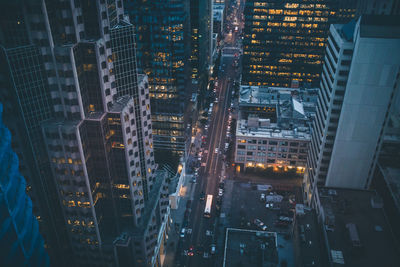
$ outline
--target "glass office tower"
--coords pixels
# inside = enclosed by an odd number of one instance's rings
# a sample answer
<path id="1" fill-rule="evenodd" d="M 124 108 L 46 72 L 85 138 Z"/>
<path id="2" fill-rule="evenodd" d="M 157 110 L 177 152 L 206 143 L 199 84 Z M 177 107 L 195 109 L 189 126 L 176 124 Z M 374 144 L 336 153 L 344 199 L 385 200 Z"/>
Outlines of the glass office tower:
<path id="1" fill-rule="evenodd" d="M 248 0 L 245 4 L 245 21 L 243 47 L 244 53 L 242 83 L 248 85 L 260 85 L 284 87 L 290 86 L 293 80 L 313 85 L 318 87 L 329 27 L 332 22 L 346 21 L 355 16 L 355 1 L 349 0 L 344 1 L 328 0 L 319 1 L 309 0 L 284 1 L 276 0 Z"/>
<path id="2" fill-rule="evenodd" d="M 136 29 L 137 51 L 137 59 L 139 71 L 144 73 L 148 76 L 152 111 L 153 133 L 154 143 L 155 149 L 165 155 L 175 154 L 176 155 L 182 155 L 185 150 L 185 128 L 184 124 L 185 102 L 185 79 L 184 72 L 185 54 L 184 27 L 186 19 L 185 8 L 185 4 L 183 0 L 161 0 L 149 1 L 137 0 L 129 1 L 124 1 L 125 9 Z"/>

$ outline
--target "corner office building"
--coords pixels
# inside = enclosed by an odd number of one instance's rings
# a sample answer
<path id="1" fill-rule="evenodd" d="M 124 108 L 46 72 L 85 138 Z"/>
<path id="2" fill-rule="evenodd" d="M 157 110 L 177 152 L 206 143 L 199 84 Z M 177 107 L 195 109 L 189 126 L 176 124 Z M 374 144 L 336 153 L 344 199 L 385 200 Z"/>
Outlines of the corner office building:
<path id="1" fill-rule="evenodd" d="M 245 169 L 248 167 L 267 168 L 272 168 L 276 171 L 280 169 L 282 170 L 295 169 L 299 173 L 303 173 L 306 166 L 307 153 L 311 137 L 311 124 L 315 115 L 315 104 L 317 100 L 318 89 L 303 89 L 249 86 L 241 86 L 239 101 L 239 117 L 237 122 L 236 135 L 235 164 L 239 167 Z"/>
<path id="2" fill-rule="evenodd" d="M 398 17 L 392 16 L 365 15 L 355 23 L 351 23 L 344 25 L 332 25 L 330 31 L 317 108 L 317 116 L 314 122 L 312 139 L 308 157 L 307 170 L 304 183 L 305 197 L 312 204 L 319 186 L 340 187 L 344 188 L 365 189 L 369 187 L 387 127 L 389 120 L 390 111 L 394 108 L 393 102 L 399 92 L 400 62 L 400 26 Z"/>
<path id="3" fill-rule="evenodd" d="M 38 70 L 43 69 L 42 89 L 51 96 L 53 112 L 46 117 L 41 117 L 42 133 L 52 175 L 44 178 L 55 182 L 56 199 L 47 199 L 61 204 L 63 223 L 56 229 L 63 229 L 67 236 L 61 241 L 65 247 L 51 247 L 71 261 L 73 265 L 124 266 L 128 262 L 134 262 L 135 266 L 152 266 L 159 263 L 158 253 L 162 253 L 163 233 L 168 215 L 168 189 L 165 183 L 166 173 L 155 171 L 149 89 L 147 76 L 137 75 L 133 28 L 124 15 L 122 1 L 63 1 L 39 2 L 29 1 L 7 5 L 11 15 L 9 19 L 10 27 L 2 28 L 2 32 L 7 33 L 6 44 L 26 39 L 28 43 L 36 49 L 38 61 L 27 61 L 27 65 L 37 62 Z M 27 69 L 22 68 L 18 60 L 18 65 L 27 78 L 31 77 Z M 53 255 L 55 265 L 63 264 L 62 260 Z M 38 114 L 40 105 L 29 110 L 33 114 Z M 25 90 L 39 92 L 28 86 Z M 18 89 L 5 87 L 7 92 Z M 27 103 L 20 103 L 23 109 Z M 32 87 L 38 83 L 30 83 Z M 13 30 L 13 35 L 7 35 Z"/>

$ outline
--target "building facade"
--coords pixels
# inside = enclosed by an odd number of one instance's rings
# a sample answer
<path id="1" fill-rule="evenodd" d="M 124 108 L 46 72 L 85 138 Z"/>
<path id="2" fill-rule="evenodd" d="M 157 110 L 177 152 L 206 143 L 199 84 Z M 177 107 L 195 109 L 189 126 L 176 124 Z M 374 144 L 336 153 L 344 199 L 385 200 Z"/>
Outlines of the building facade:
<path id="1" fill-rule="evenodd" d="M 235 162 L 242 169 L 253 167 L 264 169 L 271 168 L 276 171 L 280 170 L 287 171 L 292 169 L 299 173 L 303 173 L 306 165 L 306 160 L 308 148 L 311 137 L 310 127 L 315 113 L 315 105 L 317 98 L 317 89 L 299 89 L 268 87 L 242 86 L 240 91 L 239 104 L 239 113 L 236 131 L 236 139 Z"/>
<path id="2" fill-rule="evenodd" d="M 154 146 L 157 151 L 167 151 L 174 154 L 182 155 L 185 150 L 185 134 L 184 115 L 186 106 L 185 67 L 185 39 L 184 28 L 187 17 L 185 11 L 185 1 L 181 0 L 164 0 L 150 1 L 137 0 L 133 1 L 125 1 L 125 9 L 136 29 L 137 43 L 137 59 L 139 71 L 148 74 L 152 112 Z M 157 160 L 161 163 L 163 160 Z"/>
<path id="3" fill-rule="evenodd" d="M 191 42 L 191 54 L 190 59 L 192 70 L 191 78 L 194 85 L 205 81 L 206 83 L 208 76 L 209 68 L 212 62 L 213 18 L 213 5 L 215 4 L 213 0 L 190 0 L 190 20 Z"/>
<path id="4" fill-rule="evenodd" d="M 1 224 L 0 233 L 0 247 L 2 248 L 0 254 L 0 262 L 2 266 L 49 266 L 49 259 L 46 251 L 44 247 L 44 242 L 39 232 L 39 225 L 32 210 L 32 201 L 26 193 L 26 182 L 19 172 L 19 163 L 17 155 L 13 151 L 11 145 L 11 133 L 3 123 L 2 118 L 3 107 L 0 102 L 0 199 L 0 207 L 1 215 L 0 220 Z"/>
<path id="5" fill-rule="evenodd" d="M 332 21 L 350 20 L 355 14 L 355 1 L 334 1 L 330 0 L 318 1 L 282 1 L 250 0 L 245 3 L 245 21 L 243 47 L 244 52 L 243 65 L 242 83 L 248 85 L 256 85 L 289 87 L 293 79 L 314 86 L 318 86 L 329 26 Z"/>
<path id="6" fill-rule="evenodd" d="M 28 92 L 39 92 L 51 99 L 51 103 L 42 101 L 39 106 L 30 106 L 26 103 L 20 103 L 23 109 L 30 108 L 33 117 L 50 105 L 50 111 L 37 123 L 51 175 L 45 178 L 54 182 L 54 188 L 48 198 L 61 214 L 62 224 L 56 226 L 65 232 L 60 247 L 50 246 L 68 260 L 53 255 L 54 264 L 58 266 L 62 264 L 108 266 L 124 266 L 129 262 L 139 266 L 153 266 L 159 264 L 169 210 L 168 189 L 165 172 L 156 171 L 157 166 L 154 160 L 149 84 L 147 77 L 137 74 L 134 27 L 124 13 L 122 1 L 59 1 L 46 2 L 23 1 L 12 6 L 18 13 L 9 20 L 15 26 L 2 29 L 2 36 L 6 45 L 26 39 L 36 47 L 35 57 L 26 61 L 28 68 L 23 65 L 23 59 L 17 58 L 14 64 L 24 70 L 27 78 L 33 77 L 42 83 L 30 83 L 21 76 L 21 82 L 26 88 L 21 89 L 21 96 L 25 97 Z M 6 92 L 18 91 L 12 87 L 6 88 Z M 10 28 L 19 34 L 9 35 Z M 17 20 L 19 16 L 28 18 L 23 21 Z M 33 158 L 42 155 L 34 151 Z M 52 192 L 56 198 L 50 198 Z"/>
<path id="7" fill-rule="evenodd" d="M 306 198 L 312 205 L 312 199 L 317 187 L 322 185 L 339 187 L 363 189 L 369 187 L 383 139 L 389 120 L 389 114 L 396 95 L 399 89 L 399 59 L 400 55 L 395 48 L 399 46 L 399 27 L 392 16 L 375 16 L 365 15 L 355 23 L 331 26 L 317 109 L 317 114 L 308 158 L 307 169 L 304 182 Z M 386 51 L 395 51 L 389 55 Z"/>

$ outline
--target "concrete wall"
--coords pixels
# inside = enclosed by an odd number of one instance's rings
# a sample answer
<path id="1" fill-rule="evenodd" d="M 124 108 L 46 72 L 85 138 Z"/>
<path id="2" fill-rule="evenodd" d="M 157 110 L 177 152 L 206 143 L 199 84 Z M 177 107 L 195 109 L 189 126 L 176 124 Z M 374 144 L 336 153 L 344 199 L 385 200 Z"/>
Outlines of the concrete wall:
<path id="1" fill-rule="evenodd" d="M 362 38 L 357 34 L 353 59 L 350 72 L 334 145 L 325 186 L 355 188 L 365 188 L 369 174 L 370 167 L 374 164 L 373 159 L 378 142 L 385 119 L 385 115 L 390 101 L 390 97 L 394 87 L 394 81 L 399 70 L 400 62 L 400 39 L 368 38 Z"/>

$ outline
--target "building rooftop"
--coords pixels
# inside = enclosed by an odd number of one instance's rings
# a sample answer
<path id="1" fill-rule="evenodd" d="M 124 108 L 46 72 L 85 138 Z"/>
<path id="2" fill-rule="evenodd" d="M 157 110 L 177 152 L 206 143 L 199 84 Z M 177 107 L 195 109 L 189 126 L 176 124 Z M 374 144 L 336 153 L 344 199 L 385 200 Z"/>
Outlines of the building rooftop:
<path id="1" fill-rule="evenodd" d="M 315 211 L 305 207 L 300 204 L 296 205 L 295 232 L 296 230 L 295 237 L 296 242 L 295 247 L 296 257 L 296 261 L 299 266 L 325 266 L 325 260 L 323 256 L 322 241 L 320 232 L 320 228 L 318 224 L 317 217 Z M 302 206 L 303 208 L 301 214 L 297 212 L 297 206 Z"/>
<path id="2" fill-rule="evenodd" d="M 393 199 L 398 210 L 400 210 L 400 167 L 398 168 L 391 167 L 387 167 L 383 165 L 378 163 L 379 168 L 383 169 L 382 170 L 383 175 L 390 192 L 391 192 Z"/>
<path id="3" fill-rule="evenodd" d="M 227 228 L 226 233 L 223 267 L 241 266 L 240 264 L 247 267 L 267 267 L 280 266 L 283 262 L 287 262 L 287 266 L 294 266 L 293 247 L 291 241 L 284 240 L 283 236 L 275 232 L 271 232 L 248 230 L 232 228 Z"/>
<path id="4" fill-rule="evenodd" d="M 216 21 L 222 21 L 223 17 L 224 10 L 220 8 L 215 8 L 214 6 L 213 11 L 213 19 Z"/>
<path id="5" fill-rule="evenodd" d="M 284 139 L 303 140 L 310 140 L 311 134 L 309 127 L 299 127 L 295 130 L 296 129 L 290 129 L 286 130 L 279 127 L 277 123 L 269 123 L 269 126 L 255 128 L 249 127 L 247 120 L 242 119 L 237 122 L 237 126 L 236 135 L 238 137 L 243 136 L 241 137 L 250 136 L 264 138 Z M 259 121 L 263 121 L 261 118 Z"/>
<path id="6" fill-rule="evenodd" d="M 132 96 L 128 95 L 124 95 L 116 99 L 116 101 L 114 101 L 112 107 L 110 108 L 110 112 L 114 113 L 118 113 L 121 112 L 132 99 Z"/>
<path id="7" fill-rule="evenodd" d="M 396 38 L 400 38 L 400 16 L 392 15 L 391 16 L 387 15 L 363 15 L 360 19 L 360 36 L 368 38 L 389 38 L 391 39 Z"/>
<path id="8" fill-rule="evenodd" d="M 346 24 L 333 24 L 333 26 L 340 35 L 341 37 L 347 41 L 352 42 L 353 40 L 354 32 L 356 24 L 356 20 L 352 20 Z"/>
<path id="9" fill-rule="evenodd" d="M 271 87 L 247 86 L 241 86 L 239 101 L 239 118 L 237 124 L 236 132 L 237 136 L 253 136 L 257 137 L 310 140 L 310 128 L 311 122 L 315 114 L 315 109 L 318 96 L 318 89 L 289 88 Z"/>
<path id="10" fill-rule="evenodd" d="M 328 255 L 333 266 L 399 266 L 399 249 L 393 238 L 390 226 L 386 220 L 382 209 L 383 204 L 374 191 L 346 189 L 328 188 L 319 188 L 319 199 L 322 207 L 320 211 L 324 225 L 323 224 L 326 234 L 326 244 L 328 251 Z"/>

